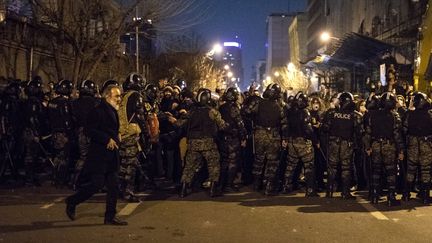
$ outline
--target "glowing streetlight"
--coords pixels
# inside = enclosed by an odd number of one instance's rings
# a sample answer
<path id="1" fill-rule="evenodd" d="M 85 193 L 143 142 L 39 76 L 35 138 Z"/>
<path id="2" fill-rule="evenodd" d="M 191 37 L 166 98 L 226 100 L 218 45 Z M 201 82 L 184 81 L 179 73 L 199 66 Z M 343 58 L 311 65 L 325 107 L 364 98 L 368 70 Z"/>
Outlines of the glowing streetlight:
<path id="1" fill-rule="evenodd" d="M 280 75 L 280 74 L 277 70 L 274 74 L 275 77 L 279 77 Z"/>
<path id="2" fill-rule="evenodd" d="M 295 71 L 295 66 L 291 61 L 287 66 L 289 72 L 291 72 Z"/>
<path id="3" fill-rule="evenodd" d="M 233 77 L 231 79 L 232 82 L 236 81 L 236 79 L 237 78 Z"/>
<path id="4" fill-rule="evenodd" d="M 331 36 L 331 34 L 329 32 L 325 31 L 321 33 L 320 38 L 322 42 L 328 42 L 331 40 L 329 39 L 339 40 L 339 38 Z"/>
<path id="5" fill-rule="evenodd" d="M 228 72 L 227 75 L 228 78 L 232 78 L 233 77 L 233 73 L 232 72 Z"/>
<path id="6" fill-rule="evenodd" d="M 267 76 L 266 79 L 266 81 L 271 82 L 272 80 L 273 79 L 269 76 Z"/>
<path id="7" fill-rule="evenodd" d="M 229 70 L 230 68 L 230 67 L 227 63 L 224 67 L 225 70 Z"/>
<path id="8" fill-rule="evenodd" d="M 223 48 L 221 44 L 216 44 L 214 45 L 212 50 L 217 54 L 221 53 L 223 50 Z"/>
<path id="9" fill-rule="evenodd" d="M 327 32 L 323 32 L 320 37 L 321 41 L 326 42 L 328 42 L 329 41 L 331 37 L 329 33 Z"/>

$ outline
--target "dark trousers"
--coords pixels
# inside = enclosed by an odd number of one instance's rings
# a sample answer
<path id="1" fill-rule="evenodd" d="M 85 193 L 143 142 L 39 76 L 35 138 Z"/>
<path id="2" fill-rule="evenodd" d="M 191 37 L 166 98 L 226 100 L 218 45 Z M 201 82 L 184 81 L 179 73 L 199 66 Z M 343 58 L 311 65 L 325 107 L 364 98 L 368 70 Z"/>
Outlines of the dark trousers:
<path id="1" fill-rule="evenodd" d="M 117 172 L 108 172 L 104 174 L 92 174 L 85 177 L 87 180 L 81 184 L 79 189 L 74 195 L 70 196 L 66 199 L 66 203 L 73 205 L 77 205 L 89 199 L 96 193 L 106 185 L 107 191 L 106 200 L 106 204 L 105 219 L 111 219 L 115 217 L 116 211 L 116 207 L 118 195 L 118 179 Z"/>

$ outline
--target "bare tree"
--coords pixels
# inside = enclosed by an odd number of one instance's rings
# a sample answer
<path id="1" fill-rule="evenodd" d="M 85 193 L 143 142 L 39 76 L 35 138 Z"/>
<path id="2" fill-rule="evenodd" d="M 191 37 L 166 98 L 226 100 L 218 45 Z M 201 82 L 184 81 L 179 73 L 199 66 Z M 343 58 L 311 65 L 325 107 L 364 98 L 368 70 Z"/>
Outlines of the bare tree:
<path id="1" fill-rule="evenodd" d="M 82 0 L 31 0 L 32 8 L 40 28 L 46 32 L 52 35 L 51 41 L 58 79 L 64 78 L 67 73 L 71 73 L 72 79 L 75 83 L 79 80 L 86 79 L 93 77 L 103 59 L 115 58 L 118 53 L 111 51 L 120 49 L 119 40 L 120 36 L 141 22 L 133 17 L 138 9 L 138 17 L 151 21 L 155 30 L 159 33 L 178 31 L 188 27 L 195 22 L 200 15 L 183 23 L 176 22 L 176 26 L 167 24 L 170 20 L 195 11 L 198 5 L 198 0 L 169 0 L 165 1 L 153 0 L 142 0 L 126 1 L 129 3 L 101 0 L 94 0 L 90 1 Z M 69 66 L 62 61 L 62 55 L 72 56 L 74 61 L 72 71 L 66 72 Z"/>

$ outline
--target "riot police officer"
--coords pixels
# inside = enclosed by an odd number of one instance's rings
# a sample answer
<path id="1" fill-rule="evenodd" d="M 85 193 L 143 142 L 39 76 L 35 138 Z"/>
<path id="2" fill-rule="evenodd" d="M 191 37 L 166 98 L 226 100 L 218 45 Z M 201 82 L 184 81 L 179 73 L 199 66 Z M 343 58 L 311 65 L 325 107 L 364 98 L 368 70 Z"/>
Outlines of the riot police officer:
<path id="1" fill-rule="evenodd" d="M 22 112 L 20 112 L 21 106 L 22 104 L 20 99 L 20 95 L 21 91 L 19 82 L 14 80 L 10 82 L 7 86 L 4 91 L 3 97 L 0 108 L 0 138 L 2 150 L 1 153 L 3 163 L 9 162 L 11 167 L 11 171 L 16 175 L 17 163 L 20 158 L 20 142 L 23 123 L 22 122 Z"/>
<path id="2" fill-rule="evenodd" d="M 402 136 L 402 123 L 398 113 L 396 111 L 396 97 L 392 92 L 387 92 L 381 95 L 380 109 L 370 110 L 365 121 L 365 128 L 366 134 L 365 139 L 365 148 L 372 161 L 372 181 L 371 202 L 375 204 L 378 203 L 380 195 L 379 194 L 380 178 L 382 173 L 380 169 L 384 168 L 387 179 L 387 185 L 388 189 L 387 202 L 388 206 L 393 206 L 397 204 L 396 195 L 395 191 L 396 187 L 397 162 L 398 160 L 397 155 L 399 155 L 399 160 L 403 160 L 403 154 L 404 146 Z"/>
<path id="3" fill-rule="evenodd" d="M 130 202 L 136 202 L 139 200 L 135 195 L 135 178 L 137 167 L 139 166 L 138 155 L 140 151 L 140 147 L 138 143 L 139 137 L 145 123 L 144 104 L 143 98 L 140 93 L 145 84 L 144 80 L 139 74 L 131 73 L 126 79 L 122 85 L 124 92 L 118 113 L 119 118 L 121 141 L 119 152 L 121 161 L 120 162 L 119 178 L 120 186 L 120 195 L 126 200 Z"/>
<path id="4" fill-rule="evenodd" d="M 246 130 L 240 114 L 240 109 L 237 102 L 238 101 L 239 93 L 237 89 L 233 87 L 229 87 L 224 93 L 223 98 L 226 102 L 219 107 L 219 111 L 221 114 L 223 120 L 229 125 L 225 131 L 220 135 L 222 136 L 221 143 L 221 185 L 223 190 L 238 191 L 238 186 L 234 184 L 234 180 L 240 167 L 241 154 L 241 150 L 246 144 Z"/>
<path id="5" fill-rule="evenodd" d="M 302 92 L 298 92 L 295 97 L 292 107 L 287 110 L 288 130 L 288 146 L 287 167 L 285 173 L 285 179 L 283 189 L 283 193 L 290 193 L 293 189 L 294 172 L 299 162 L 302 161 L 305 169 L 306 184 L 307 188 L 306 193 L 306 197 L 312 197 L 319 196 L 315 190 L 315 177 L 314 154 L 313 144 L 319 148 L 319 142 L 313 130 L 312 125 L 311 116 L 307 108 L 309 104 L 309 98 Z"/>
<path id="6" fill-rule="evenodd" d="M 247 139 L 246 143 L 245 154 L 242 167 L 243 168 L 242 179 L 245 184 L 249 184 L 254 179 L 252 174 L 254 161 L 255 151 L 254 126 L 255 128 L 254 120 L 255 118 L 249 114 L 245 114 L 245 108 L 249 107 L 250 104 L 260 102 L 261 98 L 257 89 L 252 85 L 251 86 L 248 92 L 248 96 L 245 99 L 242 105 L 241 112 L 242 117 L 244 122 L 247 133 Z"/>
<path id="7" fill-rule="evenodd" d="M 410 192 L 412 188 L 417 170 L 418 167 L 420 171 L 421 188 L 418 196 L 419 196 L 424 204 L 429 204 L 430 200 L 431 167 L 432 159 L 432 115 L 430 102 L 424 93 L 419 92 L 414 95 L 413 102 L 414 110 L 408 110 L 404 123 L 404 130 L 406 135 L 407 147 L 407 170 L 406 183 L 402 199 L 407 202 L 410 198 Z"/>
<path id="8" fill-rule="evenodd" d="M 95 107 L 99 104 L 100 100 L 96 97 L 97 93 L 97 89 L 96 85 L 93 81 L 89 80 L 83 80 L 79 86 L 79 98 L 72 102 L 72 112 L 74 119 L 76 123 L 76 128 L 78 135 L 79 158 L 75 166 L 75 169 L 73 181 L 73 186 L 76 187 L 78 181 L 79 175 L 83 167 L 84 162 L 88 151 L 88 147 L 90 143 L 88 136 L 86 136 L 84 132 L 84 128 L 86 124 L 88 113 Z"/>
<path id="9" fill-rule="evenodd" d="M 63 185 L 67 184 L 69 179 L 70 153 L 70 143 L 71 137 L 74 127 L 70 97 L 73 90 L 73 83 L 69 80 L 62 80 L 56 85 L 56 89 L 55 91 L 58 96 L 51 100 L 48 104 L 48 112 L 49 122 L 51 129 L 54 154 L 54 159 L 53 161 L 55 165 L 54 179 L 54 183 Z"/>
<path id="10" fill-rule="evenodd" d="M 203 163 L 203 158 L 207 163 L 210 185 L 210 196 L 213 197 L 219 195 L 217 182 L 218 183 L 220 175 L 220 157 L 215 140 L 218 130 L 225 130 L 227 125 L 222 118 L 220 113 L 215 109 L 210 107 L 211 91 L 207 89 L 200 89 L 196 97 L 197 103 L 190 111 L 186 118 L 176 121 L 176 126 L 184 127 L 186 131 L 187 143 L 188 151 L 187 149 L 185 160 L 185 165 L 182 176 L 182 185 L 180 195 L 180 197 L 184 197 L 188 194 L 188 190 L 196 173 L 200 168 Z"/>
<path id="11" fill-rule="evenodd" d="M 39 178 L 36 175 L 36 167 L 41 146 L 40 141 L 46 131 L 47 121 L 45 108 L 42 103 L 42 100 L 44 95 L 42 87 L 42 80 L 36 76 L 33 80 L 28 82 L 25 88 L 25 93 L 28 98 L 23 104 L 24 124 L 23 140 L 25 148 L 24 158 L 26 177 L 27 183 L 40 186 Z"/>
<path id="12" fill-rule="evenodd" d="M 286 147 L 287 129 L 287 119 L 283 108 L 278 100 L 281 98 L 281 87 L 277 84 L 269 84 L 263 95 L 264 99 L 251 102 L 244 108 L 244 112 L 246 115 L 254 120 L 255 160 L 253 166 L 254 184 L 254 188 L 257 192 L 260 189 L 263 178 L 265 182 L 265 195 L 275 195 L 276 172 L 279 166 L 281 146 Z"/>
<path id="13" fill-rule="evenodd" d="M 335 108 L 331 109 L 325 117 L 322 128 L 328 137 L 328 148 L 327 152 L 328 160 L 328 182 L 326 196 L 331 198 L 336 187 L 335 186 L 336 173 L 339 165 L 341 169 L 342 189 L 342 199 L 354 199 L 355 197 L 350 193 L 350 189 L 352 168 L 352 160 L 355 143 L 363 134 L 363 127 L 361 114 L 355 110 L 354 96 L 348 92 L 343 92 L 338 95 L 338 102 L 335 103 Z"/>

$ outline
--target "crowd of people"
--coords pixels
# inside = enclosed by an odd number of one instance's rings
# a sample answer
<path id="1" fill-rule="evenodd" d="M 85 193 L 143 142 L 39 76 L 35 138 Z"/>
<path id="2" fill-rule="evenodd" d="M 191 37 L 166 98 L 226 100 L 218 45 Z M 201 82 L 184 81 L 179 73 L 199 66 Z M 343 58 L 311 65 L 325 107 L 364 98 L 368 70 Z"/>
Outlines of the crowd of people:
<path id="1" fill-rule="evenodd" d="M 396 194 L 401 192 L 403 201 L 410 200 L 410 192 L 415 191 L 423 203 L 429 204 L 432 155 L 432 125 L 431 104 L 428 96 L 420 92 L 410 92 L 402 95 L 372 89 L 367 98 L 345 92 L 330 95 L 308 94 L 300 91 L 291 97 L 276 84 L 269 84 L 261 95 L 253 86 L 243 94 L 236 87 L 230 87 L 215 94 L 204 88 L 194 91 L 189 90 L 183 81 L 172 83 L 161 82 L 157 84 L 147 83 L 139 74 L 130 74 L 122 83 L 112 80 L 105 81 L 100 88 L 90 80 L 84 80 L 76 88 L 70 80 L 62 80 L 52 86 L 50 92 L 44 92 L 42 79 L 38 76 L 26 83 L 11 80 L 2 93 L 0 106 L 1 176 L 23 177 L 27 185 L 40 186 L 45 165 L 51 168 L 49 180 L 56 186 L 68 186 L 77 191 L 88 185 L 88 171 L 109 170 L 117 164 L 96 167 L 94 161 L 105 159 L 97 153 L 99 144 L 119 154 L 118 180 L 111 178 L 107 183 L 118 188 L 120 197 L 129 202 L 139 202 L 138 192 L 146 190 L 159 190 L 154 180 L 162 178 L 178 191 L 180 197 L 185 197 L 197 189 L 208 190 L 211 197 L 237 191 L 246 184 L 268 196 L 303 191 L 306 197 L 318 197 L 323 190 L 330 199 L 339 190 L 343 199 L 353 199 L 352 190 L 368 190 L 370 203 L 378 203 L 384 194 L 389 206 L 399 205 Z M 99 132 L 100 126 L 114 126 L 111 132 L 117 128 L 106 119 L 101 119 L 93 108 L 102 106 L 105 101 L 111 104 L 118 124 L 118 133 L 109 137 Z M 121 92 L 115 100 L 113 86 Z M 75 200 L 75 205 L 92 193 Z"/>

